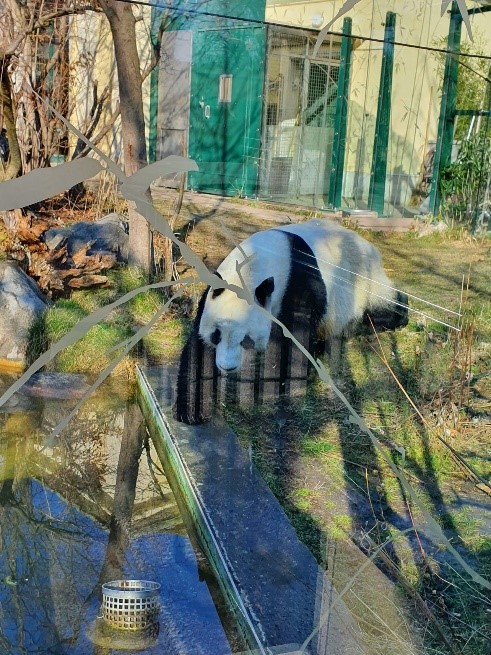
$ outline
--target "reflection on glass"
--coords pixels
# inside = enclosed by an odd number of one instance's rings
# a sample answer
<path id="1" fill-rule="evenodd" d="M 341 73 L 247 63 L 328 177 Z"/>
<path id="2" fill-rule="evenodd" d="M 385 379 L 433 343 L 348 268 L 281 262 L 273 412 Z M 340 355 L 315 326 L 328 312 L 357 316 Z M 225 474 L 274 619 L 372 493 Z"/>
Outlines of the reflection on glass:
<path id="1" fill-rule="evenodd" d="M 120 385 L 107 383 L 86 404 L 69 426 L 53 441 L 50 436 L 53 429 L 76 401 L 45 400 L 18 393 L 0 411 L 0 596 L 2 610 L 0 625 L 0 651 L 12 655 L 19 653 L 70 655 L 107 654 L 115 648 L 148 648 L 147 653 L 181 653 L 182 642 L 192 651 L 196 639 L 204 641 L 210 654 L 217 644 L 222 653 L 231 652 L 207 585 L 200 580 L 209 571 L 197 559 L 186 533 L 174 498 L 152 445 L 148 440 L 139 408 Z M 160 630 L 152 634 L 126 635 L 101 624 L 101 583 L 118 578 L 148 579 L 161 583 Z M 14 380 L 2 378 L 1 393 Z"/>

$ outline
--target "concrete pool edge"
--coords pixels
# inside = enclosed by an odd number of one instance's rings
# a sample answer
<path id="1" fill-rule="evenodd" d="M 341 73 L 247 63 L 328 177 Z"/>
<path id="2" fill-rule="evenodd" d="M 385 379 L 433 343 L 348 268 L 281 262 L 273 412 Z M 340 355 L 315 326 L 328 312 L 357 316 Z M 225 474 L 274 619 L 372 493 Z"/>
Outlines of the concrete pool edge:
<path id="1" fill-rule="evenodd" d="M 136 370 L 137 376 L 138 400 L 155 448 L 184 518 L 193 530 L 214 571 L 229 607 L 235 617 L 241 636 L 250 648 L 257 650 L 262 655 L 268 652 L 264 648 L 240 596 L 226 561 L 215 539 L 208 517 L 197 497 L 191 476 L 173 438 L 172 433 L 148 380 L 141 368 L 137 365 Z"/>

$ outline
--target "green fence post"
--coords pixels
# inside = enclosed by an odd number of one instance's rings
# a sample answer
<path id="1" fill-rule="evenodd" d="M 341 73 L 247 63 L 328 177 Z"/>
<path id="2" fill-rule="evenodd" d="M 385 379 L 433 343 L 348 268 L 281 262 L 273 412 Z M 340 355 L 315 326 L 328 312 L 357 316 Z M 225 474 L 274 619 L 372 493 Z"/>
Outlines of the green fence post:
<path id="1" fill-rule="evenodd" d="M 157 129 L 158 107 L 158 85 L 160 61 L 160 52 L 159 54 L 159 60 L 150 73 L 150 89 L 149 110 L 148 155 L 149 163 L 155 162 L 157 155 Z M 151 11 L 151 25 L 150 34 L 151 48 L 154 49 L 158 46 L 158 36 L 160 29 L 160 25 L 163 18 L 162 10 L 152 6 Z"/>
<path id="2" fill-rule="evenodd" d="M 429 205 L 430 213 L 437 214 L 440 203 L 440 177 L 443 169 L 450 164 L 454 132 L 459 58 L 462 24 L 462 17 L 457 2 L 454 0 L 451 11 L 449 33 L 447 43 L 448 52 L 446 56 L 437 137 L 433 166 L 432 180 Z"/>
<path id="3" fill-rule="evenodd" d="M 368 204 L 369 209 L 376 211 L 380 214 L 384 214 L 384 204 L 387 168 L 387 158 L 390 129 L 392 78 L 394 59 L 394 47 L 396 14 L 392 12 L 387 12 L 386 17 L 385 30 L 377 111 L 369 191 Z"/>
<path id="4" fill-rule="evenodd" d="M 352 18 L 345 18 L 343 24 L 343 35 L 341 44 L 339 72 L 334 124 L 334 134 L 328 192 L 328 206 L 332 208 L 340 208 L 341 204 L 346 140 L 348 105 L 349 81 L 351 60 L 352 44 L 351 34 L 352 30 Z"/>

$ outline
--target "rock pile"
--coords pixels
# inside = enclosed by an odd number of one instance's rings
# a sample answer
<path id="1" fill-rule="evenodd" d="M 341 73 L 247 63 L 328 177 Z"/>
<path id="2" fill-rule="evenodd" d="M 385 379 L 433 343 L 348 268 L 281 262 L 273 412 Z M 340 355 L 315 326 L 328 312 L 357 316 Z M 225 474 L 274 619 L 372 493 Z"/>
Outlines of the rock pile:
<path id="1" fill-rule="evenodd" d="M 128 260 L 128 237 L 125 223 L 119 215 L 114 213 L 94 222 L 83 222 L 60 228 L 52 227 L 49 222 L 37 216 L 32 212 L 27 212 L 16 221 L 15 236 L 17 243 L 11 254 L 31 277 L 37 281 L 41 290 L 49 297 L 67 296 L 71 290 L 83 288 L 109 286 L 109 281 L 104 272 Z"/>

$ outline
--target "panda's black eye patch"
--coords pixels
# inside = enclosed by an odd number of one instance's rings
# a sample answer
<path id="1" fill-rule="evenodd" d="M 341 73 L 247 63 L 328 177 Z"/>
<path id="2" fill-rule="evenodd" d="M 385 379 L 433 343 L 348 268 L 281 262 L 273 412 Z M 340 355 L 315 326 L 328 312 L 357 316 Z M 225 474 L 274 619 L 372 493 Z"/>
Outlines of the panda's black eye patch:
<path id="1" fill-rule="evenodd" d="M 214 289 L 212 292 L 212 299 L 214 299 L 221 295 L 225 290 L 224 288 L 220 288 L 218 289 Z"/>
<path id="2" fill-rule="evenodd" d="M 210 337 L 210 341 L 213 345 L 217 346 L 220 343 L 221 339 L 221 333 L 220 329 L 216 328 L 214 332 L 212 333 Z"/>
<path id="3" fill-rule="evenodd" d="M 253 339 L 248 335 L 246 335 L 242 341 L 240 345 L 246 350 L 249 350 L 254 348 L 255 347 L 255 343 Z"/>

